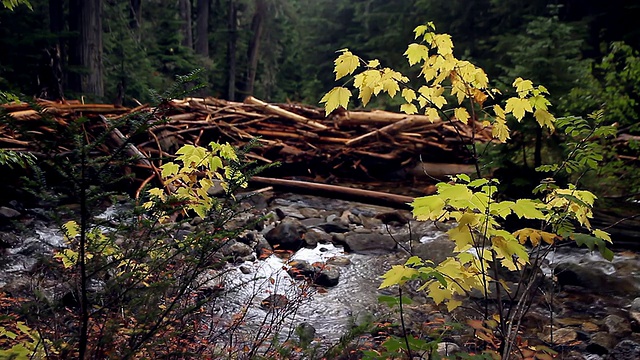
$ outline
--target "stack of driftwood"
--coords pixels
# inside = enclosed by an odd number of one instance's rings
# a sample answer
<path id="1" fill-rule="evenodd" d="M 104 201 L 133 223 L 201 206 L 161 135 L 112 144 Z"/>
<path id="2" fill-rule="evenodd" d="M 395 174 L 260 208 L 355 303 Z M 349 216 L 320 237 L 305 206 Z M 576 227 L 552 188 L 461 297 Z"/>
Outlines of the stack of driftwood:
<path id="1" fill-rule="evenodd" d="M 24 151 L 40 152 L 36 145 L 46 139 L 55 141 L 57 151 L 63 153 L 70 150 L 73 142 L 60 138 L 57 129 L 75 124 L 80 117 L 89 119 L 82 124 L 89 142 L 98 137 L 109 125 L 133 114 L 153 114 L 145 121 L 166 120 L 151 127 L 146 134 L 129 137 L 127 128 L 110 129 L 111 143 L 130 142 L 130 152 L 141 158 L 142 165 L 157 169 L 163 159 L 170 159 L 182 144 L 206 145 L 209 141 L 223 141 L 240 147 L 256 137 L 261 146 L 255 147 L 248 156 L 262 163 L 281 162 L 278 176 L 305 176 L 326 182 L 327 177 L 371 179 L 389 178 L 390 174 L 410 168 L 420 161 L 443 163 L 464 163 L 470 156 L 464 145 L 474 139 L 478 141 L 491 141 L 491 131 L 475 121 L 468 125 L 429 118 L 423 115 L 409 115 L 384 111 L 336 111 L 327 117 L 320 108 L 296 104 L 270 104 L 249 96 L 243 103 L 210 98 L 190 98 L 168 102 L 156 108 L 143 105 L 131 109 L 104 104 L 86 104 L 70 101 L 63 103 L 37 101 L 35 106 L 24 103 L 1 105 L 13 124 L 3 124 L 0 130 L 0 147 Z M 100 146 L 99 150 L 109 152 L 108 146 Z"/>

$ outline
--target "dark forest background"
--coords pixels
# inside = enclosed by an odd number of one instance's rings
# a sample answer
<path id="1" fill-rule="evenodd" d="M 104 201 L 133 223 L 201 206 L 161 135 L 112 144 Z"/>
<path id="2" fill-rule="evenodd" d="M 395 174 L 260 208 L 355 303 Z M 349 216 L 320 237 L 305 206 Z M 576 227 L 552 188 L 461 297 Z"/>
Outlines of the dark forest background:
<path id="1" fill-rule="evenodd" d="M 511 78 L 513 74 L 541 82 L 558 98 L 583 84 L 592 75 L 601 76 L 595 67 L 609 52 L 612 42 L 623 41 L 633 49 L 640 48 L 640 28 L 635 24 L 640 15 L 640 3 L 632 0 L 588 1 L 576 0 L 472 0 L 129 0 L 32 0 L 33 11 L 22 5 L 14 10 L 0 9 L 0 90 L 16 92 L 27 96 L 58 97 L 75 98 L 82 95 L 92 100 L 132 104 L 134 99 L 143 102 L 149 98 L 149 89 L 161 89 L 178 74 L 185 74 L 196 68 L 204 68 L 209 86 L 201 93 L 237 101 L 249 95 L 276 102 L 289 100 L 316 104 L 324 92 L 333 87 L 332 64 L 336 50 L 347 47 L 364 58 L 379 58 L 384 65 L 398 68 L 407 65 L 402 55 L 412 38 L 412 29 L 423 22 L 434 21 L 439 31 L 450 33 L 455 41 L 457 56 L 475 61 L 497 80 Z"/>

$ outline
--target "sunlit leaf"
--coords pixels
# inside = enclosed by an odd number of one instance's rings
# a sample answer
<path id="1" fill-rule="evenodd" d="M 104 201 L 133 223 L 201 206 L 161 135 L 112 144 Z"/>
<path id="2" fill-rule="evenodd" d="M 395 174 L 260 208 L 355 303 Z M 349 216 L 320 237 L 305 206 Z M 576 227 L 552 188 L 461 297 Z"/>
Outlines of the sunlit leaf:
<path id="1" fill-rule="evenodd" d="M 335 67 L 334 71 L 336 75 L 335 80 L 337 80 L 345 76 L 353 73 L 358 67 L 360 63 L 359 58 L 347 50 L 344 50 L 340 56 L 334 61 Z"/>
<path id="2" fill-rule="evenodd" d="M 335 87 L 327 93 L 320 101 L 320 103 L 325 103 L 325 113 L 330 114 L 334 110 L 341 106 L 346 109 L 348 107 L 348 103 L 351 96 L 351 91 L 346 88 L 342 87 Z"/>

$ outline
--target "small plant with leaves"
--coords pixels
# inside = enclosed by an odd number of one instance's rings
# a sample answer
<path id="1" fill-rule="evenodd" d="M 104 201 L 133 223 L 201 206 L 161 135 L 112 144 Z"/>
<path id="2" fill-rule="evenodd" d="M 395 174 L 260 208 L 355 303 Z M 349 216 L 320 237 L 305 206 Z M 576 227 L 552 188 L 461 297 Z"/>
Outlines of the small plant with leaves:
<path id="1" fill-rule="evenodd" d="M 533 352 L 535 358 L 544 359 L 551 358 L 552 351 L 538 351 L 531 347 L 518 346 L 516 339 L 523 319 L 540 282 L 539 263 L 558 242 L 570 240 L 597 250 L 609 260 L 614 254 L 605 246 L 612 241 L 606 232 L 593 228 L 590 223 L 595 196 L 573 184 L 562 188 L 549 179 L 541 184 L 531 198 L 504 200 L 498 196 L 498 179 L 484 179 L 477 163 L 480 156 L 475 143 L 470 143 L 471 155 L 476 164 L 476 179 L 463 175 L 452 176 L 450 181 L 437 184 L 437 194 L 416 198 L 411 204 L 416 220 L 437 222 L 452 221 L 456 225 L 446 232 L 455 245 L 452 255 L 437 265 L 413 256 L 402 265 L 394 265 L 384 276 L 380 288 L 397 286 L 401 295 L 408 282 L 420 281 L 420 288 L 437 304 L 445 303 L 449 311 L 456 309 L 471 292 L 478 290 L 488 300 L 480 310 L 484 321 L 494 320 L 475 333 L 495 358 L 519 358 L 524 351 Z M 547 88 L 522 78 L 515 79 L 511 96 L 503 96 L 500 91 L 489 87 L 489 80 L 484 71 L 468 61 L 457 59 L 453 54 L 453 43 L 449 35 L 436 33 L 433 22 L 415 28 L 414 33 L 418 42 L 410 44 L 404 54 L 411 66 L 419 66 L 418 85 L 412 86 L 408 77 L 389 68 L 382 67 L 379 60 L 364 61 L 346 49 L 340 50 L 335 65 L 336 81 L 353 74 L 353 86 L 364 106 L 375 96 L 385 93 L 393 98 L 399 93 L 405 101 L 399 109 L 407 114 L 424 113 L 433 121 L 446 121 L 455 127 L 460 123 L 469 124 L 474 132 L 480 127 L 489 128 L 496 142 L 508 142 L 511 134 L 506 118 L 512 117 L 521 122 L 533 118 L 538 126 L 552 132 L 558 127 L 575 140 L 571 145 L 573 150 L 562 164 L 547 166 L 540 170 L 553 171 L 565 170 L 577 174 L 593 169 L 601 157 L 590 140 L 594 135 L 609 136 L 613 129 L 599 126 L 589 127 L 577 118 L 557 119 L 551 114 Z M 337 86 L 321 98 L 327 114 L 339 107 L 347 107 L 353 93 L 347 86 Z M 405 332 L 405 341 L 390 347 L 396 353 L 401 347 L 405 355 L 411 355 L 411 336 Z M 511 231 L 503 225 L 516 218 L 523 219 L 533 226 Z M 515 285 L 505 283 L 503 268 L 521 277 Z"/>

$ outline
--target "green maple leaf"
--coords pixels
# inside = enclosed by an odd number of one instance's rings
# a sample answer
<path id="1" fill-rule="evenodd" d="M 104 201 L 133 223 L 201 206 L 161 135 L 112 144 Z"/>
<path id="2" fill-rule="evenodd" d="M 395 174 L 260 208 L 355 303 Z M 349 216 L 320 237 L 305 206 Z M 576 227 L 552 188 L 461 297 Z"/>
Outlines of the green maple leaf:
<path id="1" fill-rule="evenodd" d="M 351 91 L 346 88 L 342 87 L 335 87 L 327 93 L 320 101 L 320 103 L 325 103 L 325 113 L 328 114 L 340 106 L 346 109 L 351 95 Z"/>
<path id="2" fill-rule="evenodd" d="M 513 204 L 512 208 L 513 212 L 520 218 L 533 219 L 539 219 L 541 220 L 545 218 L 544 214 L 538 209 L 541 205 L 538 201 L 528 199 L 519 199 Z"/>

